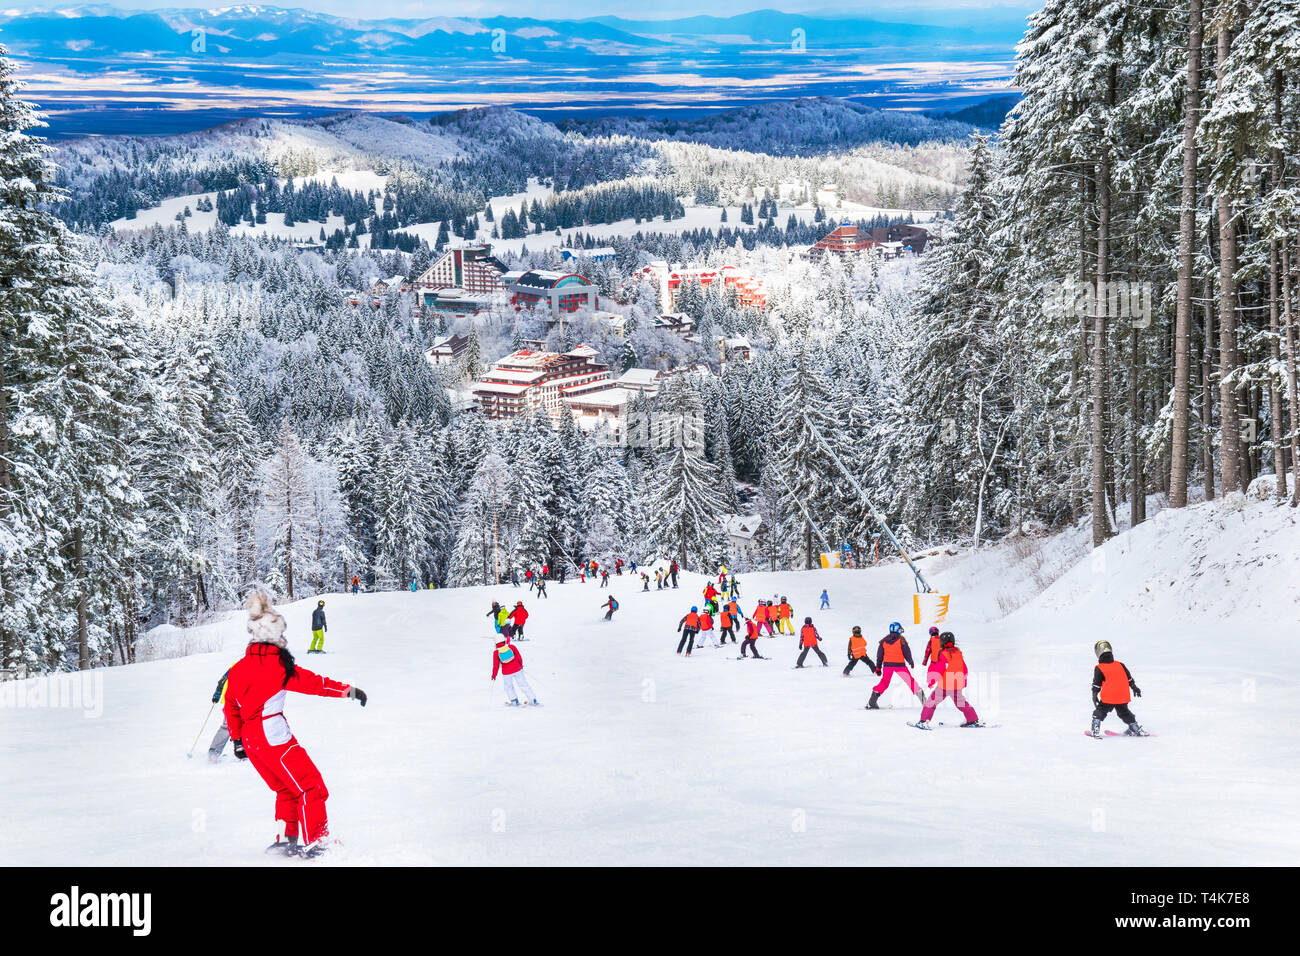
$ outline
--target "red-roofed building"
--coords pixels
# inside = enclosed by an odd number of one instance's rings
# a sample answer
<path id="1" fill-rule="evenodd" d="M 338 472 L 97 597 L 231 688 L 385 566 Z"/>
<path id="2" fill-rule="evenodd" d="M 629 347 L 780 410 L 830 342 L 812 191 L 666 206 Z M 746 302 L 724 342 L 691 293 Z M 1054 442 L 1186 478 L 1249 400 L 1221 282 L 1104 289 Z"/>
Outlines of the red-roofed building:
<path id="1" fill-rule="evenodd" d="M 555 417 L 568 410 L 563 399 L 607 387 L 611 374 L 609 367 L 596 361 L 597 353 L 590 346 L 581 345 L 564 354 L 526 349 L 521 349 L 504 357 L 485 373 L 473 390 L 474 397 L 485 418 L 510 418 L 540 409 Z"/>
<path id="2" fill-rule="evenodd" d="M 847 223 L 843 223 L 809 249 L 809 256 L 816 258 L 829 254 L 843 257 L 854 256 L 877 247 L 878 243 L 866 234 L 859 232 L 857 226 Z"/>

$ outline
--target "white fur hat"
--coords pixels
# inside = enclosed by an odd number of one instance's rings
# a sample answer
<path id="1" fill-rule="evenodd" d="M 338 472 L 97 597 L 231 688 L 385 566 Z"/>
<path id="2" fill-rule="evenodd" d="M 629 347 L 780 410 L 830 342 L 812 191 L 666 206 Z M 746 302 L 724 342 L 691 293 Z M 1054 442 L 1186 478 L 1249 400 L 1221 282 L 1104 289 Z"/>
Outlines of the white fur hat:
<path id="1" fill-rule="evenodd" d="M 249 619 L 247 629 L 251 636 L 249 643 L 261 642 L 273 644 L 282 648 L 287 648 L 287 641 L 285 637 L 286 623 L 283 617 L 272 607 L 268 596 L 262 591 L 252 591 L 248 597 Z"/>

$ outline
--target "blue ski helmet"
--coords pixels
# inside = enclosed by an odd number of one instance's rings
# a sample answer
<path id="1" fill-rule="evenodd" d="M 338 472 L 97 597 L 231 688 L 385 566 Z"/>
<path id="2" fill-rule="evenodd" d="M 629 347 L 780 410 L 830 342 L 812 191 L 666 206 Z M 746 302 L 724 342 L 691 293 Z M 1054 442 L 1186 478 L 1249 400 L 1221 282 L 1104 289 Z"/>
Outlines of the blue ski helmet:
<path id="1" fill-rule="evenodd" d="M 892 634 L 902 634 L 904 630 L 900 622 L 892 622 L 889 627 L 889 632 Z"/>
<path id="2" fill-rule="evenodd" d="M 692 606 L 691 608 L 691 612 L 698 612 L 698 607 L 696 606 Z"/>

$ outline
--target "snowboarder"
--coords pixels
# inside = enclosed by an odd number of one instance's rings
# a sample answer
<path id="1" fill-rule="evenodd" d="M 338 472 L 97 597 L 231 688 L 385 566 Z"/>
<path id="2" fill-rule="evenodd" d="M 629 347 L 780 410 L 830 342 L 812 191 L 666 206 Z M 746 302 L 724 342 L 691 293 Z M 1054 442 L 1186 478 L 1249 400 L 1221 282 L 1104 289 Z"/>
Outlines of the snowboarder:
<path id="1" fill-rule="evenodd" d="M 830 609 L 828 594 L 826 589 L 823 589 L 820 596 L 820 606 L 819 610 L 823 610 Z"/>
<path id="2" fill-rule="evenodd" d="M 1095 707 L 1091 724 L 1091 735 L 1098 738 L 1102 737 L 1101 724 L 1113 709 L 1128 726 L 1125 736 L 1149 736 L 1139 724 L 1128 706 L 1133 697 L 1141 698 L 1142 694 L 1126 665 L 1114 659 L 1112 647 L 1107 640 L 1096 642 L 1094 649 L 1098 662 L 1094 669 L 1092 687 L 1092 698 Z"/>
<path id="3" fill-rule="evenodd" d="M 939 685 L 933 689 L 929 698 L 923 705 L 920 719 L 915 726 L 919 729 L 931 729 L 929 722 L 937 706 L 945 699 L 951 699 L 966 719 L 963 727 L 982 726 L 975 710 L 964 698 L 962 692 L 967 682 L 968 669 L 962 653 L 955 643 L 953 632 L 943 632 L 939 637 L 940 646 L 939 661 L 941 668 Z"/>
<path id="4" fill-rule="evenodd" d="M 820 637 L 810 617 L 806 617 L 800 633 L 800 642 L 802 650 L 797 660 L 796 668 L 802 668 L 807 654 L 811 649 L 819 657 L 824 667 L 828 666 L 828 660 L 818 645 Z"/>
<path id="5" fill-rule="evenodd" d="M 609 609 L 605 615 L 604 620 L 608 621 L 612 620 L 612 616 L 619 606 L 617 601 L 612 595 L 600 607 Z"/>
<path id="6" fill-rule="evenodd" d="M 778 608 L 778 629 L 780 633 L 788 633 L 793 635 L 794 631 L 792 621 L 792 608 L 785 596 L 782 596 Z"/>
<path id="7" fill-rule="evenodd" d="M 351 580 L 351 591 L 354 596 L 358 594 L 359 590 L 360 580 L 358 576 L 354 575 Z"/>
<path id="8" fill-rule="evenodd" d="M 218 762 L 230 737 L 224 715 L 224 700 L 230 671 L 234 666 L 233 662 L 219 680 L 212 698 L 214 704 L 223 703 L 223 715 L 221 723 L 213 737 L 209 749 L 209 760 L 214 763 Z"/>
<path id="9" fill-rule="evenodd" d="M 684 646 L 686 649 L 686 656 L 690 656 L 694 647 L 694 639 L 699 630 L 700 622 L 698 607 L 692 606 L 690 610 L 679 622 L 678 630 L 682 635 L 677 650 L 677 654 L 681 654 Z"/>
<path id="10" fill-rule="evenodd" d="M 923 657 L 922 664 L 927 665 L 927 675 L 926 679 L 927 689 L 933 689 L 943 672 L 943 668 L 938 658 L 942 649 L 940 632 L 936 626 L 931 626 L 929 630 L 929 637 Z"/>
<path id="11" fill-rule="evenodd" d="M 312 639 L 307 653 L 323 653 L 324 635 L 327 630 L 324 608 L 325 602 L 320 600 L 313 612 L 311 621 Z"/>
<path id="12" fill-rule="evenodd" d="M 523 674 L 523 661 L 519 651 L 508 639 L 497 642 L 493 653 L 492 682 L 496 681 L 499 672 L 503 677 L 506 691 L 509 696 L 508 706 L 519 706 L 519 691 L 534 705 L 538 705 L 538 700 Z"/>
<path id="13" fill-rule="evenodd" d="M 879 642 L 876 663 L 876 671 L 881 674 L 881 679 L 874 687 L 866 709 L 879 709 L 878 700 L 881 694 L 888 686 L 897 673 L 923 705 L 925 696 L 918 686 L 908 667 L 914 666 L 910 649 L 904 636 L 901 622 L 892 622 L 889 628 L 889 634 Z"/>
<path id="14" fill-rule="evenodd" d="M 243 658 L 228 671 L 224 708 L 226 724 L 238 759 L 248 759 L 276 796 L 275 817 L 284 827 L 266 851 L 313 857 L 323 850 L 328 828 L 325 804 L 329 794 L 320 773 L 290 729 L 283 712 L 286 691 L 325 697 L 356 699 L 364 708 L 368 696 L 359 688 L 298 668 L 284 638 L 286 623 L 264 593 L 254 591 L 248 597 L 250 639 Z"/>
<path id="15" fill-rule="evenodd" d="M 523 633 L 524 626 L 529 614 L 521 601 L 517 601 L 515 606 L 509 613 L 508 618 L 512 626 L 512 637 L 517 640 L 524 640 Z"/>
<path id="16" fill-rule="evenodd" d="M 746 623 L 747 633 L 745 640 L 741 644 L 740 654 L 741 658 L 746 657 L 746 650 L 752 651 L 752 654 L 755 659 L 763 659 L 757 650 L 756 641 L 759 632 L 757 624 L 751 619 L 747 619 Z"/>
<path id="17" fill-rule="evenodd" d="M 863 662 L 873 674 L 878 674 L 875 664 L 870 660 L 867 643 L 860 626 L 854 626 L 848 643 L 848 663 L 842 672 L 844 677 L 849 677 L 856 664 Z"/>

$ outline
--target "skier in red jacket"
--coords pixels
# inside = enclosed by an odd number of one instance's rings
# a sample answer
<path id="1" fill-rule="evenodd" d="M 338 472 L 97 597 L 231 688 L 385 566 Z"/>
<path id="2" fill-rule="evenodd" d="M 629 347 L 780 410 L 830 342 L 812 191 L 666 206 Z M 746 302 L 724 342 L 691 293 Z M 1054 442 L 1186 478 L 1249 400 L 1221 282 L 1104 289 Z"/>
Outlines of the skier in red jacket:
<path id="1" fill-rule="evenodd" d="M 520 706 L 516 686 L 533 705 L 539 704 L 523 673 L 523 661 L 519 650 L 506 639 L 496 643 L 493 654 L 492 682 L 496 680 L 499 673 L 503 676 L 506 690 L 511 699 L 507 703 L 512 706 Z"/>
<path id="2" fill-rule="evenodd" d="M 318 675 L 295 665 L 284 635 L 286 623 L 262 592 L 254 592 L 248 597 L 250 639 L 243 658 L 232 666 L 227 677 L 224 713 L 237 758 L 249 760 L 270 788 L 276 792 L 275 819 L 283 823 L 283 831 L 266 851 L 313 857 L 323 850 L 328 831 L 325 803 L 329 794 L 318 769 L 293 735 L 282 711 L 288 691 L 318 696 L 356 699 L 364 706 L 368 698 L 359 688 Z"/>
<path id="3" fill-rule="evenodd" d="M 508 618 L 513 624 L 513 630 L 511 636 L 516 640 L 526 640 L 523 635 L 523 629 L 529 614 L 521 601 L 518 601 L 515 606 L 508 616 Z"/>

